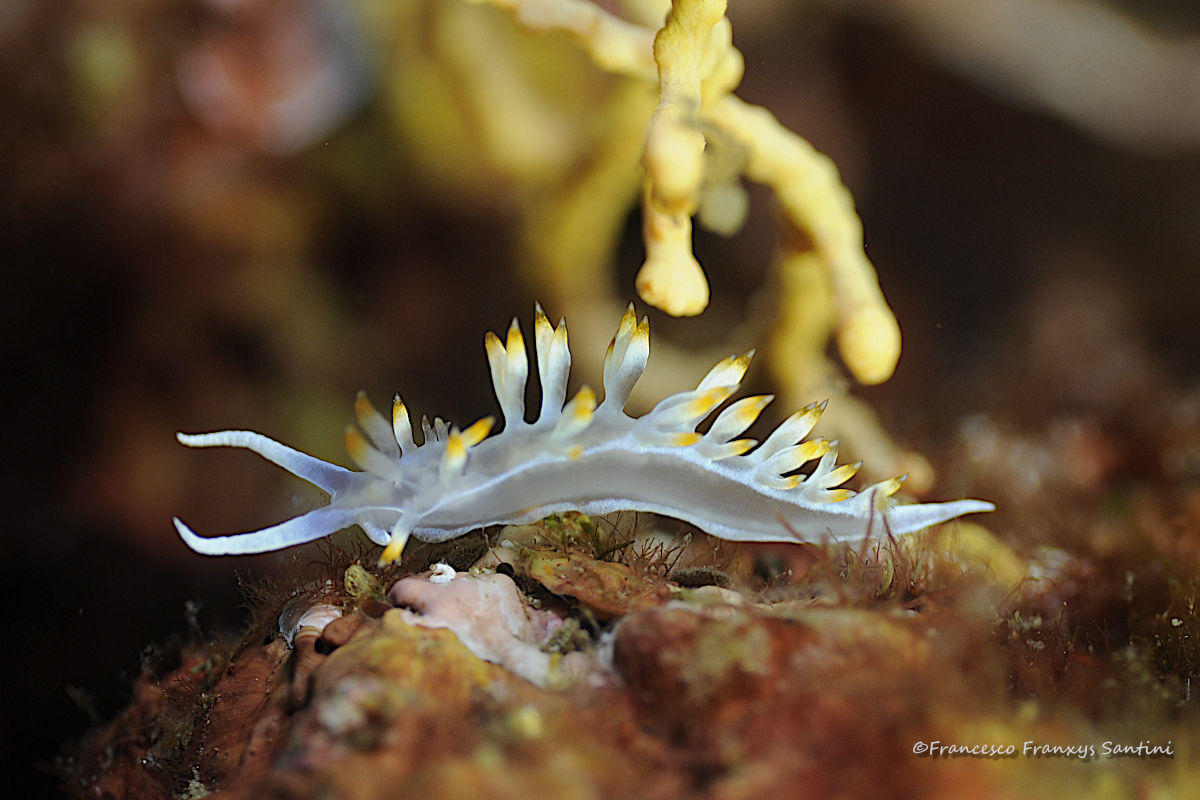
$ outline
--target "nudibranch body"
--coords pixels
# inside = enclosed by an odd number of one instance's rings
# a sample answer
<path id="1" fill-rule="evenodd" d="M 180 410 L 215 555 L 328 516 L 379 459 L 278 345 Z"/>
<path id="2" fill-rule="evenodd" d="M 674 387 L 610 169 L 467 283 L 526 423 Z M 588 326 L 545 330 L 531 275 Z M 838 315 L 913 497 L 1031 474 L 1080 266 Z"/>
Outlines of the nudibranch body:
<path id="1" fill-rule="evenodd" d="M 536 362 L 542 389 L 541 411 L 534 422 L 524 421 L 524 395 L 529 366 L 524 340 L 515 318 L 503 343 L 491 332 L 484 338 L 492 377 L 504 422 L 503 431 L 489 437 L 495 419 L 489 416 L 462 430 L 439 419 L 422 421 L 424 444 L 416 445 L 407 410 L 397 395 L 390 424 L 360 392 L 355 407 L 360 427 L 347 429 L 347 449 L 361 473 L 330 464 L 248 430 L 176 436 L 190 447 L 246 447 L 331 495 L 330 504 L 261 531 L 207 538 L 199 536 L 177 518 L 175 528 L 193 550 L 211 555 L 260 553 L 308 542 L 357 524 L 383 551 L 381 561 L 396 560 L 410 535 L 427 542 L 444 541 L 485 526 L 526 523 L 570 509 L 597 516 L 617 511 L 652 512 L 689 522 L 705 532 L 727 540 L 763 542 L 819 542 L 911 533 L 965 514 L 994 510 L 993 504 L 978 500 L 902 505 L 892 499 L 904 478 L 889 479 L 857 493 L 839 487 L 856 472 L 858 465 L 836 466 L 837 442 L 805 440 L 826 405 L 813 403 L 790 416 L 762 442 L 739 438 L 773 397 L 746 397 L 725 407 L 704 434 L 695 429 L 737 390 L 754 352 L 725 359 L 708 372 L 695 390 L 668 396 L 642 417 L 630 418 L 623 409 L 649 358 L 649 326 L 645 318 L 638 324 L 631 304 L 609 346 L 603 369 L 604 400 L 597 405 L 595 394 L 585 386 L 566 403 L 570 357 L 564 320 L 555 328 L 537 306 L 535 325 Z M 818 461 L 808 476 L 796 472 L 813 459 Z"/>

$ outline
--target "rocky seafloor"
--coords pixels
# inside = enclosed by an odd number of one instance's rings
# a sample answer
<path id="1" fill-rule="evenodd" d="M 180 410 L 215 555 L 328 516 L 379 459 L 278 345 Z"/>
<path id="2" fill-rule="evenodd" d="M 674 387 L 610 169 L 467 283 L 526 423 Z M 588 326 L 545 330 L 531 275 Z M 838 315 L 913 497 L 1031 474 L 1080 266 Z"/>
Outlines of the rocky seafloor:
<path id="1" fill-rule="evenodd" d="M 1190 797 L 1200 783 L 1192 680 L 1198 670 L 1200 505 L 1191 459 L 1196 397 L 1177 392 L 1152 417 L 1162 436 L 1137 444 L 1085 419 L 1057 418 L 1043 437 L 1021 439 L 985 417 L 966 422 L 953 468 L 1005 509 L 982 523 L 1027 532 L 1030 544 L 1007 544 L 976 522 L 961 521 L 897 541 L 850 545 L 732 545 L 669 520 L 630 513 L 596 520 L 575 514 L 478 533 L 437 546 L 416 544 L 398 566 L 378 568 L 375 551 L 340 541 L 306 550 L 295 575 L 248 587 L 252 619 L 238 642 L 194 635 L 148 658 L 126 710 L 81 742 L 63 767 L 70 790 L 79 798 L 218 797 L 470 798 L 1057 797 Z"/>

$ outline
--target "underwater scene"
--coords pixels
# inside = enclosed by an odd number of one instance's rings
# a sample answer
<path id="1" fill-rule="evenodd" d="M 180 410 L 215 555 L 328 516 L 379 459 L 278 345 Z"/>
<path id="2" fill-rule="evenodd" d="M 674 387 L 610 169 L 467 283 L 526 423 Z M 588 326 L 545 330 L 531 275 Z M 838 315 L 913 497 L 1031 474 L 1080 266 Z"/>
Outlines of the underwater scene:
<path id="1" fill-rule="evenodd" d="M 452 0 L 9 0 L 0 6 L 0 258 L 10 512 L 1 545 L 14 601 L 33 604 L 10 622 L 13 686 L 0 694 L 0 746 L 10 787 L 22 797 L 120 798 L 888 798 L 1195 798 L 1200 786 L 1200 469 L 1200 9 L 1187 0 Z"/>

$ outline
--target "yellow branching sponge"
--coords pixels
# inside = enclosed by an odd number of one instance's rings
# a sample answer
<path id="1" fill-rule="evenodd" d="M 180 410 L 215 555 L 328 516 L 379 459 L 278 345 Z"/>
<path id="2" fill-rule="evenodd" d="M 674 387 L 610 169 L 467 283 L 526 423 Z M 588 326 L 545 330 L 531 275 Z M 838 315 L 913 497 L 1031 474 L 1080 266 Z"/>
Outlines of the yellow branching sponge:
<path id="1" fill-rule="evenodd" d="M 659 75 L 660 99 L 649 128 L 643 160 L 644 173 L 643 238 L 648 256 L 636 280 L 638 293 L 645 301 L 675 316 L 690 316 L 702 312 L 709 302 L 708 284 L 691 246 L 691 215 L 695 213 L 705 174 L 704 155 L 705 139 L 698 126 L 704 77 L 712 70 L 714 27 L 725 20 L 726 0 L 675 3 L 664 27 L 658 31 L 653 45 Z"/>
<path id="2" fill-rule="evenodd" d="M 705 129 L 718 131 L 746 154 L 744 176 L 774 189 L 788 224 L 804 234 L 788 239 L 792 252 L 808 245 L 828 276 L 829 295 L 818 300 L 836 309 L 835 332 L 841 358 L 859 383 L 878 384 L 891 376 L 900 353 L 900 331 L 863 248 L 862 227 L 850 195 L 831 161 L 783 126 L 769 111 L 743 102 L 733 94 L 745 67 L 740 53 L 733 47 L 726 0 L 673 0 L 665 23 L 652 38 L 647 28 L 621 19 L 584 0 L 475 0 L 507 8 L 528 30 L 564 32 L 582 47 L 600 68 L 633 78 L 652 78 L 647 65 L 657 66 L 659 97 L 646 140 L 643 156 L 643 235 L 647 256 L 636 282 L 640 296 L 647 302 L 675 316 L 697 315 L 709 304 L 708 282 L 692 251 L 692 216 L 696 213 L 706 184 Z M 779 301 L 784 318 L 812 305 L 812 300 L 784 293 Z M 822 354 L 830 331 L 821 331 L 819 340 L 802 343 L 809 353 Z"/>
<path id="3" fill-rule="evenodd" d="M 935 481 L 928 461 L 894 444 L 868 404 L 849 395 L 845 372 L 864 385 L 890 378 L 900 353 L 900 331 L 864 250 L 861 222 L 833 163 L 764 109 L 745 103 L 733 94 L 745 70 L 723 2 L 698 0 L 632 0 L 620 4 L 619 17 L 591 0 L 404 0 L 397 21 L 399 67 L 390 94 L 402 132 L 434 185 L 458 201 L 515 202 L 518 219 L 519 263 L 530 285 L 572 317 L 578 341 L 601 342 L 608 334 L 605 312 L 617 302 L 611 274 L 614 251 L 632 204 L 641 198 L 646 259 L 636 279 L 644 300 L 676 316 L 700 313 L 709 302 L 709 283 L 692 250 L 692 221 L 725 236 L 738 231 L 749 209 L 743 178 L 764 184 L 778 197 L 782 228 L 771 287 L 775 313 L 764 347 L 780 397 L 792 405 L 817 396 L 839 398 L 822 424 L 879 478 L 910 472 L 908 490 L 922 495 Z M 631 403 L 644 411 L 652 398 L 677 391 L 719 351 L 691 352 L 661 341 L 656 356 L 659 368 Z M 721 347 L 741 347 L 750 340 L 736 335 Z M 588 347 L 581 356 L 588 369 L 598 368 Z M 828 352 L 834 340 L 841 363 Z"/>

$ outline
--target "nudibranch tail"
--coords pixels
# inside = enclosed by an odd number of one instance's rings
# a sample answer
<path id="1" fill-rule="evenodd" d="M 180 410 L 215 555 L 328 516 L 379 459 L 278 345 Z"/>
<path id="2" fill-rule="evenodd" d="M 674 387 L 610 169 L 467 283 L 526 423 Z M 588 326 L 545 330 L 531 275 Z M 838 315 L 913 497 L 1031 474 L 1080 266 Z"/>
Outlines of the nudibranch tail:
<path id="1" fill-rule="evenodd" d="M 919 531 L 969 514 L 991 512 L 995 510 L 995 505 L 989 502 L 971 499 L 964 499 L 950 502 L 892 506 L 888 511 L 887 522 L 890 533 L 897 536 Z"/>
<path id="2" fill-rule="evenodd" d="M 761 443 L 741 437 L 773 399 L 770 395 L 746 397 L 719 409 L 738 390 L 755 352 L 725 358 L 703 377 L 695 389 L 665 397 L 647 415 L 634 419 L 623 410 L 649 360 L 649 321 L 638 321 L 630 304 L 608 348 L 603 369 L 603 402 L 585 385 L 567 402 L 566 393 L 571 361 L 565 321 L 553 326 L 539 304 L 534 311 L 535 364 L 542 390 L 541 412 L 531 423 L 524 419 L 530 357 L 518 322 L 514 319 L 503 339 L 488 332 L 485 345 L 493 385 L 503 418 L 503 429 L 493 434 L 495 417 L 486 417 L 463 429 L 436 418 L 422 417 L 423 443 L 416 445 L 407 408 L 396 395 L 390 424 L 360 392 L 355 401 L 356 426 L 346 430 L 347 450 L 361 473 L 328 464 L 253 432 L 239 431 L 177 436 L 188 447 L 230 446 L 248 448 L 331 494 L 330 505 L 261 531 L 209 538 L 200 537 L 176 519 L 177 530 L 190 547 L 205 554 L 237 554 L 282 549 L 358 524 L 383 550 L 381 562 L 398 559 L 410 535 L 425 541 L 443 541 L 485 526 L 528 522 L 570 509 L 596 515 L 621 510 L 654 512 L 684 520 L 718 537 L 742 541 L 831 541 L 911 532 L 967 514 L 994 510 L 991 503 L 972 500 L 904 506 L 893 499 L 904 477 L 885 480 L 858 493 L 843 487 L 861 464 L 837 465 L 837 441 L 806 440 L 827 405 L 813 402 L 787 418 Z M 706 432 L 697 427 L 716 414 Z M 807 476 L 799 471 L 815 460 Z"/>

